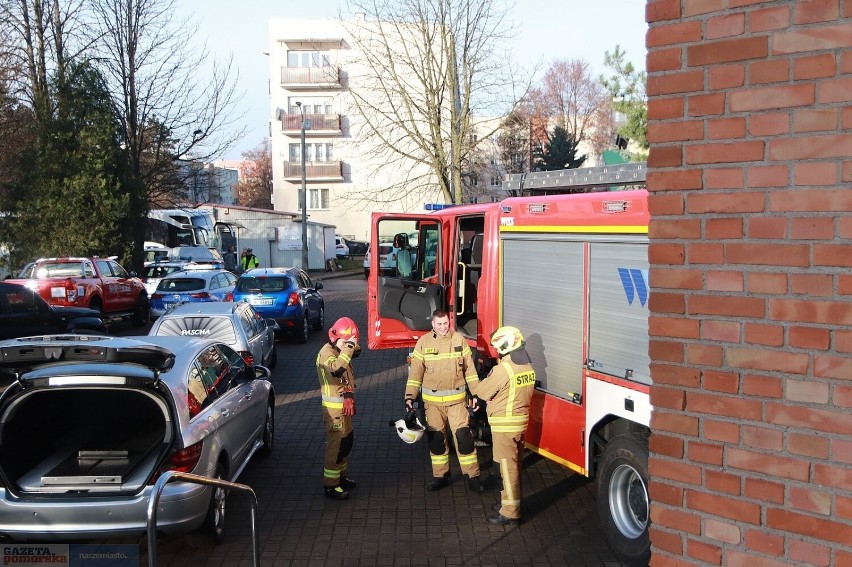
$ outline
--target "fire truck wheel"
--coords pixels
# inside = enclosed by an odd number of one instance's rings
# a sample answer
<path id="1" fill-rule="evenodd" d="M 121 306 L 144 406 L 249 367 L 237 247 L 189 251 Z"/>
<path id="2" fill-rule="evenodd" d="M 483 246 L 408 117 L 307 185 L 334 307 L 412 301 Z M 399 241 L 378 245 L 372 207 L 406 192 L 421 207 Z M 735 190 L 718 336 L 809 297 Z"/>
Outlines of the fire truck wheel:
<path id="1" fill-rule="evenodd" d="M 597 502 L 599 516 L 607 542 L 624 564 L 632 566 L 647 565 L 650 559 L 648 479 L 648 458 L 647 439 L 638 433 L 613 438 L 605 447 L 598 474 L 597 487 Z"/>

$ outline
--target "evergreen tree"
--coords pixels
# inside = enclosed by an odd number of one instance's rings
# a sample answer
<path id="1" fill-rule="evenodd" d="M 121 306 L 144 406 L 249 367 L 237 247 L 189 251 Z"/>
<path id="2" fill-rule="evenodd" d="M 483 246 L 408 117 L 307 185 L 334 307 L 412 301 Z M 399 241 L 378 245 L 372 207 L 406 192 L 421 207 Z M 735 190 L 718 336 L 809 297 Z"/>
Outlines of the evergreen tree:
<path id="1" fill-rule="evenodd" d="M 578 143 L 563 126 L 555 126 L 552 133 L 547 133 L 547 140 L 543 147 L 535 152 L 535 164 L 537 169 L 541 171 L 551 171 L 565 169 L 580 168 L 586 159 L 586 155 L 576 156 Z"/>

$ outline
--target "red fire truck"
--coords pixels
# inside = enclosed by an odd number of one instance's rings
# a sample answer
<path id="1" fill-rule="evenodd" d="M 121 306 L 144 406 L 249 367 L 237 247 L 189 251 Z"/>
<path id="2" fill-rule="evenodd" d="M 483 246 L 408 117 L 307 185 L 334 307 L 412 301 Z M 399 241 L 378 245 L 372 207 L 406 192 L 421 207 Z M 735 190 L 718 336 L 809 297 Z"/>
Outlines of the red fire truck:
<path id="1" fill-rule="evenodd" d="M 385 276 L 373 265 L 368 280 L 369 348 L 410 348 L 431 327 L 430 316 L 435 308 L 447 309 L 456 327 L 476 349 L 479 367 L 484 376 L 497 357 L 489 343 L 489 334 L 502 325 L 514 325 L 522 331 L 538 379 L 526 439 L 528 448 L 585 476 L 596 477 L 599 514 L 609 544 L 627 564 L 646 564 L 649 558 L 647 465 L 650 416 L 648 334 L 648 222 L 647 193 L 643 190 L 611 191 L 564 194 L 564 187 L 614 185 L 644 181 L 644 166 L 624 173 L 620 168 L 588 168 L 559 181 L 553 173 L 528 175 L 514 184 L 529 193 L 538 188 L 538 193 L 487 204 L 456 206 L 422 214 L 373 213 L 371 246 L 375 249 L 381 241 L 394 241 L 397 251 L 397 273 Z"/>

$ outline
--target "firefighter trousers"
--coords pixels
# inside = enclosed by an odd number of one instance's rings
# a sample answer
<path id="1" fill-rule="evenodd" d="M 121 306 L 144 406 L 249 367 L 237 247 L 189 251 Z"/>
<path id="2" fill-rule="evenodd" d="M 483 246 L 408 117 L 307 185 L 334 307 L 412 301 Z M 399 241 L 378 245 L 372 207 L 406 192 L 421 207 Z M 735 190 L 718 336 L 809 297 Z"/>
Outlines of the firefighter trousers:
<path id="1" fill-rule="evenodd" d="M 524 448 L 524 433 L 496 433 L 492 433 L 493 460 L 499 466 L 503 487 L 501 494 L 501 503 L 500 514 L 507 518 L 519 519 L 521 515 L 521 509 L 522 491 L 520 475 L 520 465 Z"/>
<path id="2" fill-rule="evenodd" d="M 354 439 L 351 416 L 343 416 L 339 411 L 331 412 L 324 408 L 323 413 L 326 436 L 326 445 L 323 469 L 323 487 L 328 488 L 338 487 L 345 475 Z"/>
<path id="3" fill-rule="evenodd" d="M 431 404 L 427 403 L 425 407 L 425 415 L 427 422 L 429 447 L 433 476 L 439 478 L 450 472 L 448 435 L 453 435 L 458 459 L 462 472 L 472 478 L 479 476 L 480 472 L 477 455 L 469 425 L 469 414 L 464 403 L 460 403 L 448 406 Z"/>

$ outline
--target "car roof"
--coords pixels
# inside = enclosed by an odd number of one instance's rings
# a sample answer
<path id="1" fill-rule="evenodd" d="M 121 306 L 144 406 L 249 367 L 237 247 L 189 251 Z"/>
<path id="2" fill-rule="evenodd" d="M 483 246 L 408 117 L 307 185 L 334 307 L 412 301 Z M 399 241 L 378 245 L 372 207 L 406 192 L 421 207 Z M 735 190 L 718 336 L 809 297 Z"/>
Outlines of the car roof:
<path id="1" fill-rule="evenodd" d="M 255 268 L 245 272 L 240 276 L 257 277 L 261 277 L 266 276 L 271 277 L 289 275 L 294 276 L 298 273 L 299 269 L 295 267 L 280 267 L 276 268 Z"/>
<path id="2" fill-rule="evenodd" d="M 183 270 L 169 274 L 160 280 L 183 279 L 189 278 L 210 280 L 215 276 L 222 273 L 231 273 L 223 269 L 201 270 L 190 269 L 188 270 Z"/>
<path id="3" fill-rule="evenodd" d="M 201 302 L 197 303 L 186 303 L 175 308 L 160 318 L 180 318 L 193 315 L 229 315 L 239 310 L 242 305 L 248 305 L 248 304 L 237 302 Z"/>

